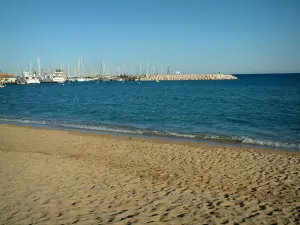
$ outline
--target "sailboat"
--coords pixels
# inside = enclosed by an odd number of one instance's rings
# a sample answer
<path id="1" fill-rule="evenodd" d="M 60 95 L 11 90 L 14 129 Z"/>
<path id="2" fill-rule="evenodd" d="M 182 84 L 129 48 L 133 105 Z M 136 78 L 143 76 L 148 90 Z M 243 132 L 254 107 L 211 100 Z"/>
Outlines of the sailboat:
<path id="1" fill-rule="evenodd" d="M 77 79 L 78 82 L 84 82 L 88 80 L 81 75 L 83 75 L 82 70 L 82 66 L 83 68 L 82 63 L 83 65 L 82 61 L 82 57 L 81 55 L 78 61 L 78 73 L 79 77 Z"/>

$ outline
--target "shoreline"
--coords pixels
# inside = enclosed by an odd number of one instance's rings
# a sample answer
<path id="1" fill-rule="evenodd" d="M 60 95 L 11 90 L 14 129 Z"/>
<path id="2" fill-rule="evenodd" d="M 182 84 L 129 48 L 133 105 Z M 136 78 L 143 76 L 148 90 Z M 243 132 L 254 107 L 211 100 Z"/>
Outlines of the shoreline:
<path id="1" fill-rule="evenodd" d="M 0 124 L 7 125 L 21 126 L 37 128 L 46 129 L 60 130 L 65 131 L 71 131 L 87 133 L 99 134 L 99 135 L 103 134 L 115 136 L 129 136 L 155 140 L 156 139 L 160 140 L 173 141 L 180 141 L 188 143 L 192 143 L 208 145 L 224 146 L 229 148 L 234 147 L 256 149 L 266 151 L 272 151 L 293 152 L 300 153 L 300 149 L 296 147 L 278 147 L 261 145 L 253 143 L 244 143 L 242 139 L 238 139 L 210 138 L 205 138 L 195 134 L 183 133 L 167 131 L 165 132 L 162 131 L 157 133 L 150 130 L 144 130 L 140 128 L 136 128 L 132 127 L 131 129 L 125 126 L 123 131 L 119 131 L 119 129 L 123 129 L 122 126 L 110 127 L 109 126 L 105 129 L 90 129 L 84 125 L 78 127 L 71 124 L 63 124 L 39 123 L 36 121 L 29 121 L 26 123 L 10 121 L 11 122 L 0 121 Z M 107 125 L 100 125 L 105 127 Z M 168 133 L 170 132 L 170 136 Z"/>
<path id="2" fill-rule="evenodd" d="M 107 138 L 113 140 L 132 140 L 142 142 L 152 142 L 158 144 L 173 144 L 185 146 L 216 148 L 231 149 L 239 151 L 250 151 L 260 153 L 274 153 L 300 156 L 300 152 L 294 150 L 273 148 L 269 147 L 248 145 L 244 144 L 234 144 L 226 142 L 219 141 L 203 140 L 196 140 L 185 138 L 176 138 L 164 136 L 160 136 L 139 134 L 123 133 L 117 132 L 103 131 L 99 131 L 69 128 L 60 128 L 48 126 L 36 126 L 20 124 L 10 124 L 0 123 L 0 129 L 4 126 L 18 127 L 27 129 L 31 129 L 45 131 L 49 130 L 54 131 L 64 132 L 72 135 L 79 136 L 96 137 L 100 137 Z"/>
<path id="3" fill-rule="evenodd" d="M 154 224 L 260 224 L 297 224 L 300 220 L 299 210 L 300 194 L 300 154 L 296 152 L 268 151 L 257 149 L 210 145 L 173 140 L 150 139 L 130 136 L 117 136 L 105 134 L 49 129 L 16 125 L 0 124 L 0 210 L 0 224 L 27 224 L 31 223 L 54 224 L 144 224 L 152 222 Z"/>

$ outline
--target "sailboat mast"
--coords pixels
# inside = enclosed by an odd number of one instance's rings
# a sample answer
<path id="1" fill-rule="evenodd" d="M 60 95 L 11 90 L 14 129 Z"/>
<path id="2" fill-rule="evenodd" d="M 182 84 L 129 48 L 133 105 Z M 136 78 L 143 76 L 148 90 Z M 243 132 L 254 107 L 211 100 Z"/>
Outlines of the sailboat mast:
<path id="1" fill-rule="evenodd" d="M 139 75 L 141 75 L 142 71 L 142 65 L 140 63 L 140 68 Z"/>
<path id="2" fill-rule="evenodd" d="M 124 61 L 122 61 L 121 70 L 121 75 L 125 74 L 124 73 Z"/>
<path id="3" fill-rule="evenodd" d="M 38 55 L 37 60 L 37 67 L 38 67 L 37 69 L 38 71 L 37 70 L 38 74 L 39 78 L 41 75 L 40 63 L 40 59 Z"/>
<path id="4" fill-rule="evenodd" d="M 124 72 L 123 70 L 124 74 L 125 75 L 126 75 L 126 71 L 127 73 L 126 68 L 126 61 L 124 59 Z"/>
<path id="5" fill-rule="evenodd" d="M 77 65 L 78 72 L 77 73 L 78 77 L 81 77 L 80 68 L 80 57 L 78 60 L 78 67 Z"/>
<path id="6" fill-rule="evenodd" d="M 131 74 L 133 77 L 134 73 L 134 65 L 132 63 L 131 70 Z"/>
<path id="7" fill-rule="evenodd" d="M 103 63 L 102 70 L 104 76 L 106 72 L 105 62 L 103 59 Z"/>
<path id="8" fill-rule="evenodd" d="M 148 75 L 148 59 L 147 62 L 147 68 L 146 75 Z"/>
<path id="9" fill-rule="evenodd" d="M 83 60 L 81 55 L 80 60 L 80 74 L 83 78 Z"/>

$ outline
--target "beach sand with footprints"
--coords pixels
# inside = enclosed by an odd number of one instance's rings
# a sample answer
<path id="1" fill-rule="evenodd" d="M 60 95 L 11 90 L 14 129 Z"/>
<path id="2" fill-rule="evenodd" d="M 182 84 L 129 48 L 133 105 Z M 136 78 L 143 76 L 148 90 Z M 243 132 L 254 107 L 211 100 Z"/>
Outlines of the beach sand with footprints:
<path id="1" fill-rule="evenodd" d="M 176 141 L 149 139 L 125 136 L 115 136 L 81 132 L 34 128 L 1 124 L 0 132 L 0 224 L 173 224 L 300 224 L 300 154 L 287 152 L 191 143 Z"/>

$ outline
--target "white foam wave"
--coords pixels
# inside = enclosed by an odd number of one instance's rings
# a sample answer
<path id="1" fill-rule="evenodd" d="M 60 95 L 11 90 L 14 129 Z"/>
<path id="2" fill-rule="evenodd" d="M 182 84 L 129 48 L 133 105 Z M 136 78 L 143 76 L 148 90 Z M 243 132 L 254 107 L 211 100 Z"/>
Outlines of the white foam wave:
<path id="1" fill-rule="evenodd" d="M 224 141 L 236 142 L 238 143 L 255 145 L 259 146 L 276 148 L 295 149 L 300 149 L 300 143 L 287 143 L 275 141 L 267 140 L 255 139 L 247 137 L 229 136 L 209 135 L 204 135 L 202 138 L 209 140 Z M 201 139 L 201 135 L 199 136 Z"/>
<path id="2" fill-rule="evenodd" d="M 208 139 L 223 140 L 227 138 L 225 137 L 224 137 L 216 135 L 206 135 L 205 134 L 204 139 Z"/>
<path id="3" fill-rule="evenodd" d="M 100 126 L 88 125 L 71 124 L 67 124 L 63 123 L 65 124 L 58 124 L 61 126 L 69 128 L 83 129 L 88 130 L 102 131 L 111 132 L 126 133 L 139 134 L 143 134 L 143 131 L 141 130 L 135 129 L 129 130 L 131 129 L 116 128 L 103 126 L 99 125 Z"/>
<path id="4" fill-rule="evenodd" d="M 195 138 L 196 136 L 197 135 L 186 134 L 174 132 L 166 132 L 164 133 L 168 136 L 180 137 L 185 138 Z"/>
<path id="5" fill-rule="evenodd" d="M 230 141 L 238 141 L 242 142 L 243 138 L 242 137 L 234 136 L 227 136 L 211 135 L 204 135 L 203 137 L 204 139 L 213 140 L 220 140 L 227 141 L 225 140 Z"/>
<path id="6" fill-rule="evenodd" d="M 221 141 L 227 141 L 232 142 L 232 141 L 245 144 L 257 145 L 260 146 L 277 148 L 294 149 L 300 149 L 300 143 L 288 143 L 272 141 L 269 140 L 255 139 L 247 137 L 230 136 L 209 135 L 205 134 L 201 135 L 202 134 L 198 135 L 183 133 L 168 131 L 159 131 L 155 130 L 143 129 L 127 127 L 116 126 L 96 125 L 73 124 L 71 123 L 61 123 L 57 121 L 50 121 L 23 119 L 0 118 L 0 122 L 7 123 L 27 124 L 38 125 L 42 125 L 57 126 L 66 128 L 70 128 L 95 131 L 110 132 L 131 134 L 163 136 L 168 137 L 181 138 L 196 139 L 194 138 Z"/>
<path id="7" fill-rule="evenodd" d="M 247 144 L 254 144 L 262 146 L 282 148 L 291 148 L 300 149 L 300 144 L 294 143 L 290 143 L 276 142 L 268 140 L 264 140 L 248 138 L 244 138 L 242 142 L 242 143 Z"/>
<path id="8" fill-rule="evenodd" d="M 29 119 L 14 119 L 0 118 L 0 121 L 5 122 L 17 123 L 30 124 L 39 124 L 43 125 L 48 123 L 45 121 L 27 120 Z"/>

